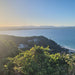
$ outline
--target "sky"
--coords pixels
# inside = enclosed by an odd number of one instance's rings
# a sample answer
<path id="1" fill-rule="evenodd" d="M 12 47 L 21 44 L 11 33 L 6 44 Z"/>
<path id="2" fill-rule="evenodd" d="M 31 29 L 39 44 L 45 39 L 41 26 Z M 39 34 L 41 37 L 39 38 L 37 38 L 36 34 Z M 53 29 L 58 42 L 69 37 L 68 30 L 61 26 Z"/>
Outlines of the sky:
<path id="1" fill-rule="evenodd" d="M 75 0 L 0 0 L 0 26 L 75 26 Z"/>

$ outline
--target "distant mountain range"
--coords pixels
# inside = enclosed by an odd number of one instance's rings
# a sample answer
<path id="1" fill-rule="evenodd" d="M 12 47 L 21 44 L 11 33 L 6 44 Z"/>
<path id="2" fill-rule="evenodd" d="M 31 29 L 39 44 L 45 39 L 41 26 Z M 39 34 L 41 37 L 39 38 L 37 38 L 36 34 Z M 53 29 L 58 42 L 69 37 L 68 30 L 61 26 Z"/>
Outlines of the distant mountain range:
<path id="1" fill-rule="evenodd" d="M 14 27 L 0 27 L 0 30 L 24 30 L 37 29 L 45 29 L 58 28 L 69 28 L 71 27 L 62 27 L 50 26 L 16 26 Z M 75 28 L 74 26 L 72 27 L 71 28 Z"/>
<path id="2" fill-rule="evenodd" d="M 14 27 L 0 27 L 0 30 L 22 30 L 35 29 L 41 29 L 50 28 L 54 28 L 54 26 L 16 26 Z"/>

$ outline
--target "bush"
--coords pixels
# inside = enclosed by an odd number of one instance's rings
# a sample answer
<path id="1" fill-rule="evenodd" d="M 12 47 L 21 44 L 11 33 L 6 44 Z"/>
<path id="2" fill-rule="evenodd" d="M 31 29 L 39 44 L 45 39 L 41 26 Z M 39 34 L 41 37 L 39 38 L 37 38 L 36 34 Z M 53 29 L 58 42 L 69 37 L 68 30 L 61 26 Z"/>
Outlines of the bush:
<path id="1" fill-rule="evenodd" d="M 18 74 L 19 72 L 25 75 L 69 75 L 70 64 L 68 59 L 71 59 L 67 57 L 71 57 L 68 55 L 62 55 L 58 53 L 54 54 L 51 54 L 49 53 L 50 51 L 49 47 L 45 48 L 38 46 L 34 46 L 36 47 L 32 47 L 30 50 L 24 51 L 26 52 L 21 53 L 15 57 L 13 58 L 9 58 L 9 62 L 6 64 L 5 71 L 8 71 L 6 72 L 10 71 L 11 74 L 12 70 L 14 74 L 17 70 Z M 9 73 L 8 75 L 10 75 Z"/>

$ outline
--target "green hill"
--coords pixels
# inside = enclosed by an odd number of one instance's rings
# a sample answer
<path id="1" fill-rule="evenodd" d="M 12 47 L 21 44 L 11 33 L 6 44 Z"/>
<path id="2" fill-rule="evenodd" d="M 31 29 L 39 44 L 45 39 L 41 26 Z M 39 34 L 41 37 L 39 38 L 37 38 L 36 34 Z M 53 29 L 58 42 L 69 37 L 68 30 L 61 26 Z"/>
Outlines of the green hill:
<path id="1" fill-rule="evenodd" d="M 27 37 L 20 37 L 12 36 L 4 35 L 0 35 L 0 39 L 7 40 L 7 41 L 11 41 L 12 40 L 17 46 L 17 48 L 20 44 L 25 45 L 23 46 L 25 47 L 20 49 L 25 50 L 32 48 L 34 45 L 46 47 L 49 46 L 49 47 L 52 51 L 52 53 L 59 53 L 57 52 L 62 53 L 68 53 L 70 51 L 68 49 L 64 48 L 63 48 L 54 41 L 50 39 L 47 39 L 47 38 L 43 36 L 39 36 Z"/>
<path id="2" fill-rule="evenodd" d="M 45 37 L 41 36 L 25 37 L 7 36 L 9 35 L 0 35 L 0 75 L 74 75 L 75 73 L 75 55 L 73 54 L 69 54 L 69 50 L 64 48 L 63 48 L 55 42 L 52 40 L 48 39 Z M 34 46 L 35 44 L 35 48 Z M 21 48 L 21 52 L 20 50 Z"/>

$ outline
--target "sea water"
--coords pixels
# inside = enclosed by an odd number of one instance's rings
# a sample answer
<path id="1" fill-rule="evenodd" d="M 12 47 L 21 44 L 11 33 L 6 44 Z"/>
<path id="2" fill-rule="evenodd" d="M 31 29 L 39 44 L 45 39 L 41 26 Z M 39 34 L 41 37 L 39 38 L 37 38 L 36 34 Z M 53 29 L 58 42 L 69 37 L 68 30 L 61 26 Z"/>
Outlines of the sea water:
<path id="1" fill-rule="evenodd" d="M 48 39 L 52 39 L 53 40 L 57 43 L 64 47 L 68 48 L 75 49 L 75 27 L 73 28 L 74 27 L 70 28 L 58 28 L 44 29 L 39 29 L 25 30 L 18 30 L 4 31 L 0 31 L 0 35 L 1 34 L 11 35 L 24 37 L 33 36 L 44 36 L 48 38 Z"/>

